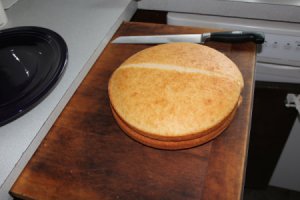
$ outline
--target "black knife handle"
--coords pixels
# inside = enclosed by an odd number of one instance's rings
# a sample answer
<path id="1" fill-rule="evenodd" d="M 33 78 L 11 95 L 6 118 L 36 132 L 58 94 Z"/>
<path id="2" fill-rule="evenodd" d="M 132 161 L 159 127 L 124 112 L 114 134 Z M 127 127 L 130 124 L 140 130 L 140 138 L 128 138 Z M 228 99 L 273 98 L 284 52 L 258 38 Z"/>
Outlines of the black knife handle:
<path id="1" fill-rule="evenodd" d="M 249 42 L 253 42 L 257 44 L 261 44 L 264 43 L 265 38 L 263 33 L 252 32 L 240 31 L 233 31 L 229 32 L 212 32 L 209 37 L 208 40 L 212 41 L 223 42 L 234 43 Z"/>

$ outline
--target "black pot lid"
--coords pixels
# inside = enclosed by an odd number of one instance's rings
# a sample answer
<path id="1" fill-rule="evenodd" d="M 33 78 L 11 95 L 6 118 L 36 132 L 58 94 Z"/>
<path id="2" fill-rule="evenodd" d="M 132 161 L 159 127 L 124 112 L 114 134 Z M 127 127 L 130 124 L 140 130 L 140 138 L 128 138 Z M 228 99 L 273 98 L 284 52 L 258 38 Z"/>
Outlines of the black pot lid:
<path id="1" fill-rule="evenodd" d="M 0 126 L 1 126 L 21 116 L 38 104 L 54 87 L 64 71 L 67 61 L 67 56 L 68 52 L 66 43 L 62 37 L 53 31 L 39 27 L 18 27 L 2 30 L 0 32 Z"/>

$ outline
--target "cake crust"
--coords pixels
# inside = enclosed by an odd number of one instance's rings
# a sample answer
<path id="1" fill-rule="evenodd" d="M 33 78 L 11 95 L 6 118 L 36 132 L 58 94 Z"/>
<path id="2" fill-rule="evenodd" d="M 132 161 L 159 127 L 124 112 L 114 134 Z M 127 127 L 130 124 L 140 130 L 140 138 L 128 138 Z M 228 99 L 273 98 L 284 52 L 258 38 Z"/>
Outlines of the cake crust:
<path id="1" fill-rule="evenodd" d="M 161 139 L 169 141 L 180 138 L 179 140 L 194 139 L 198 136 L 209 134 L 209 132 L 232 116 L 233 111 L 237 108 L 243 86 L 243 78 L 237 66 L 228 58 L 223 54 L 213 49 L 203 45 L 186 43 L 173 43 L 160 45 L 146 49 L 134 55 L 125 61 L 113 74 L 110 79 L 108 89 L 110 101 L 113 110 L 122 121 L 131 129 L 140 134 L 146 137 L 158 140 Z"/>

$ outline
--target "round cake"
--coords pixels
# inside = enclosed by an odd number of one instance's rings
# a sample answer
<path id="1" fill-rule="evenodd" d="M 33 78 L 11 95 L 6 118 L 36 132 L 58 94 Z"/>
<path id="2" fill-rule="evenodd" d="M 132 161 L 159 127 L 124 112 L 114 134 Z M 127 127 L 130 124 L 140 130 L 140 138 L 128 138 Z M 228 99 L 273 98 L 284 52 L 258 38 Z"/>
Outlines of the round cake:
<path id="1" fill-rule="evenodd" d="M 203 45 L 188 43 L 171 43 L 152 47 L 139 52 L 127 59 L 119 68 L 115 70 L 110 79 L 108 89 L 112 112 L 117 122 L 124 132 L 133 138 L 146 145 L 163 149 L 179 149 L 188 148 L 202 144 L 218 136 L 230 123 L 234 116 L 240 100 L 240 95 L 244 84 L 242 75 L 237 66 L 227 57 L 223 54 L 209 47 Z"/>

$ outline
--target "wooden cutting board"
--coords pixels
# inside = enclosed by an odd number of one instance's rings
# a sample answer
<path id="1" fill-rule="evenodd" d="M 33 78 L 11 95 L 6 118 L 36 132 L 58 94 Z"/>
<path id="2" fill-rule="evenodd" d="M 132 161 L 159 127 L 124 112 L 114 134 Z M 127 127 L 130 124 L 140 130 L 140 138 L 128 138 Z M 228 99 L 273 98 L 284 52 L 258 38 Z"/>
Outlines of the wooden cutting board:
<path id="1" fill-rule="evenodd" d="M 198 147 L 185 150 L 173 151 L 159 150 L 145 146 L 133 140 L 123 133 L 114 120 L 109 105 L 107 86 L 110 75 L 127 57 L 151 45 L 115 44 L 108 44 L 106 48 L 76 92 L 10 191 L 12 195 L 24 199 L 115 199 L 141 199 L 145 200 L 162 199 L 227 199 L 231 200 L 240 199 L 242 194 L 250 126 L 251 108 L 253 97 L 253 79 L 256 47 L 253 43 L 235 44 L 229 44 L 208 42 L 207 45 L 224 53 L 238 65 L 244 77 L 245 87 L 242 94 L 243 101 L 233 121 L 223 134 L 212 141 Z M 212 30 L 163 25 L 139 23 L 123 23 L 114 37 L 122 35 L 174 34 L 183 33 L 198 33 L 207 32 Z"/>

